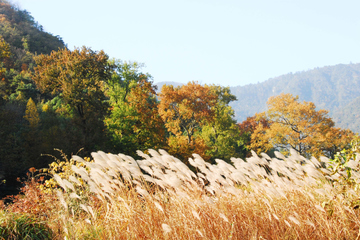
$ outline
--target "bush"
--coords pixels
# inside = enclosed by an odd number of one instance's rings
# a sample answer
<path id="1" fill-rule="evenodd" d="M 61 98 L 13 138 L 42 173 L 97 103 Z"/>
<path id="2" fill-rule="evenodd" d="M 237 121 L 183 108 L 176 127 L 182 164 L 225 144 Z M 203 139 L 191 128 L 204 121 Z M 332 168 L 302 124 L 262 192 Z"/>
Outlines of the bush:
<path id="1" fill-rule="evenodd" d="M 52 231 L 46 224 L 39 221 L 34 217 L 30 215 L 24 214 L 8 213 L 4 211 L 0 211 L 0 239 L 52 239 L 53 235 Z"/>

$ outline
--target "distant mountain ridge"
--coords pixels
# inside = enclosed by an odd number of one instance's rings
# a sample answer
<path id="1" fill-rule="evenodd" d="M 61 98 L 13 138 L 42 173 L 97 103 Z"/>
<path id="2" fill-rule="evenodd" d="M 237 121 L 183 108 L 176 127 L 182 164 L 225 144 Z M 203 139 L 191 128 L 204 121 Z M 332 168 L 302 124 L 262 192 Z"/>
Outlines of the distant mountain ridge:
<path id="1" fill-rule="evenodd" d="M 328 66 L 300 72 L 286 74 L 278 77 L 272 78 L 260 83 L 242 86 L 230 87 L 231 93 L 235 95 L 238 100 L 230 104 L 233 108 L 235 112 L 235 117 L 238 122 L 242 122 L 247 117 L 266 110 L 266 103 L 269 97 L 278 95 L 281 93 L 289 93 L 299 96 L 300 101 L 309 101 L 314 102 L 318 109 L 324 109 L 329 111 L 329 116 L 331 116 L 335 122 L 337 127 L 348 128 L 355 132 L 360 132 L 360 64 L 340 64 L 332 66 Z M 162 85 L 167 83 L 160 83 Z"/>

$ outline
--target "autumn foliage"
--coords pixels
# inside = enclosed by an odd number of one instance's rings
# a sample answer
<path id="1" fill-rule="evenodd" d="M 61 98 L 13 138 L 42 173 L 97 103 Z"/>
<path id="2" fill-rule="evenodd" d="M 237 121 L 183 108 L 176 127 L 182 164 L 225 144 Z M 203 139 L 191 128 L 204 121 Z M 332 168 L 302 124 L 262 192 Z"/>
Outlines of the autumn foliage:
<path id="1" fill-rule="evenodd" d="M 349 130 L 344 130 L 334 127 L 334 123 L 326 110 L 316 110 L 315 104 L 311 102 L 299 102 L 298 97 L 295 97 L 290 94 L 282 94 L 275 97 L 271 97 L 268 102 L 268 111 L 256 115 L 256 120 L 259 122 L 256 127 L 251 136 L 250 149 L 257 149 L 257 152 L 268 151 L 273 148 L 278 149 L 286 153 L 291 149 L 295 150 L 300 154 L 307 157 L 325 155 L 331 157 L 338 151 L 346 146 L 350 141 L 354 134 Z M 269 126 L 261 123 L 265 121 L 269 123 Z"/>
<path id="2" fill-rule="evenodd" d="M 40 118 L 39 119 L 39 114 L 37 110 L 36 105 L 32 99 L 30 98 L 28 101 L 26 108 L 25 114 L 24 118 L 29 122 L 30 128 L 34 129 L 35 128 L 39 126 Z"/>
<path id="3" fill-rule="evenodd" d="M 57 97 L 61 99 L 62 103 L 58 111 L 64 115 L 72 118 L 74 124 L 78 126 L 82 134 L 81 144 L 88 150 L 93 147 L 93 142 L 100 138 L 104 127 L 102 120 L 107 113 L 109 107 L 104 92 L 104 82 L 111 76 L 113 66 L 108 63 L 108 57 L 103 51 L 97 52 L 85 47 L 71 51 L 65 48 L 58 51 L 54 51 L 49 55 L 42 54 L 35 57 L 36 65 L 33 75 L 33 79 L 37 86 L 44 95 L 49 94 L 53 97 Z"/>
<path id="4" fill-rule="evenodd" d="M 190 156 L 194 152 L 204 156 L 205 154 L 206 146 L 203 139 L 198 134 L 202 126 L 213 120 L 214 114 L 213 108 L 215 105 L 218 96 L 213 92 L 209 86 L 203 86 L 194 82 L 190 82 L 186 85 L 175 88 L 171 85 L 169 86 L 165 85 L 161 90 L 160 96 L 159 113 L 164 122 L 167 129 L 170 134 L 168 142 L 169 146 L 169 150 L 172 154 L 186 156 Z"/>
<path id="5" fill-rule="evenodd" d="M 104 121 L 111 136 L 111 142 L 114 149 L 125 151 L 130 154 L 134 154 L 138 150 L 146 150 L 149 148 L 157 149 L 166 147 L 165 131 L 164 124 L 158 112 L 158 102 L 156 98 L 156 86 L 153 85 L 150 75 L 140 72 L 140 67 L 138 63 L 134 62 L 117 62 L 117 69 L 110 80 L 107 83 L 107 89 L 106 93 L 109 97 L 110 109 L 110 114 L 106 117 Z"/>

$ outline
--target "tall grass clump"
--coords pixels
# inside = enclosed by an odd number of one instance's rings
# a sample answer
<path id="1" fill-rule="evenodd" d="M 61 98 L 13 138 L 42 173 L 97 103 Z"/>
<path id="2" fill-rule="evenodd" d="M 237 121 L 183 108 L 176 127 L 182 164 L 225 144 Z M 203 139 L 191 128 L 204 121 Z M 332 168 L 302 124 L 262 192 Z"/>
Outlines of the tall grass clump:
<path id="1" fill-rule="evenodd" d="M 74 156 L 66 164 L 65 172 L 50 171 L 56 186 L 37 188 L 44 196 L 39 199 L 39 204 L 48 201 L 43 207 L 48 222 L 57 223 L 50 226 L 55 234 L 55 238 L 82 239 L 258 239 L 356 239 L 360 237 L 359 200 L 359 158 L 352 159 L 346 168 L 334 168 L 336 163 L 324 157 L 317 159 L 305 159 L 294 151 L 287 157 L 277 152 L 276 157 L 272 158 L 265 154 L 258 155 L 253 152 L 251 157 L 246 159 L 232 158 L 232 165 L 218 158 L 215 165 L 205 162 L 198 154 L 187 160 L 195 171 L 191 171 L 183 162 L 164 151 L 149 150 L 149 155 L 139 151 L 140 160 L 121 154 L 107 154 L 100 151 L 92 154 L 92 160 Z M 343 178 L 352 181 L 343 182 Z M 45 217 L 38 213 L 38 218 Z M 349 167 L 352 174 L 348 174 Z"/>
<path id="2" fill-rule="evenodd" d="M 52 231 L 46 223 L 40 221 L 34 217 L 27 214 L 7 213 L 3 211 L 0 211 L 0 239 L 15 239 L 13 240 L 22 239 L 26 239 L 30 240 L 35 239 L 52 239 L 53 235 Z"/>

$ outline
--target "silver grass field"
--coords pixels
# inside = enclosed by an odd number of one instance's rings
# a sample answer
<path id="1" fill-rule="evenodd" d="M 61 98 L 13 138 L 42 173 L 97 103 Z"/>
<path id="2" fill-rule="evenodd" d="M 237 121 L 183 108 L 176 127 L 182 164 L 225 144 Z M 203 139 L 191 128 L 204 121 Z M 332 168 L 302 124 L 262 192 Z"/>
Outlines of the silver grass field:
<path id="1" fill-rule="evenodd" d="M 137 151 L 141 159 L 137 160 L 122 154 L 107 154 L 100 151 L 92 154 L 93 161 L 87 161 L 77 156 L 72 157 L 73 163 L 70 167 L 69 174 L 64 177 L 56 174 L 52 177 L 60 187 L 54 190 L 58 200 L 51 203 L 58 206 L 58 211 L 49 217 L 50 224 L 59 239 L 282 239 L 360 239 L 359 193 L 360 174 L 358 170 L 360 157 L 350 160 L 347 165 L 352 171 L 350 179 L 347 170 L 331 171 L 333 163 L 326 157 L 306 159 L 294 151 L 287 157 L 278 152 L 275 153 L 276 158 L 271 158 L 263 153 L 259 156 L 252 152 L 252 157 L 245 159 L 231 158 L 232 165 L 218 158 L 215 165 L 204 161 L 199 155 L 195 154 L 189 160 L 192 170 L 180 160 L 170 155 L 165 150 L 148 150 L 149 154 Z M 352 184 L 343 184 L 343 179 L 347 179 Z"/>

